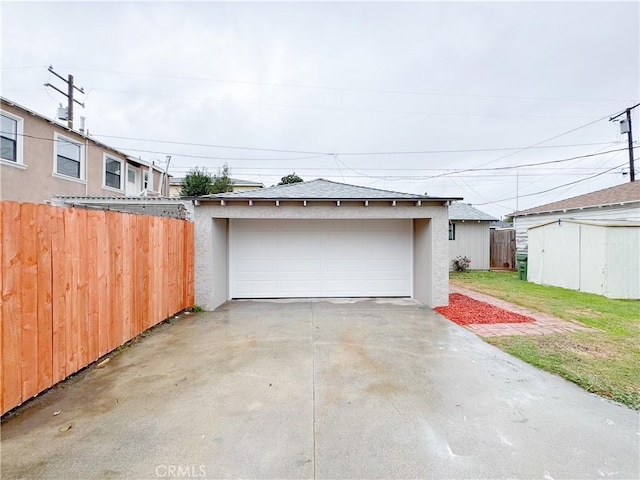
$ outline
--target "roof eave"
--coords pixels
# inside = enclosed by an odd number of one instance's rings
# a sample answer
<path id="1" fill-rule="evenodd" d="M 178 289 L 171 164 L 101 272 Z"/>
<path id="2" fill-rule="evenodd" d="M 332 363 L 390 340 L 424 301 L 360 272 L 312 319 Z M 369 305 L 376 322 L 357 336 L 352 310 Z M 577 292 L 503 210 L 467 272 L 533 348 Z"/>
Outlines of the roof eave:
<path id="1" fill-rule="evenodd" d="M 240 201 L 261 201 L 272 202 L 276 201 L 283 202 L 299 202 L 303 201 L 316 202 L 362 202 L 366 201 L 371 202 L 386 202 L 390 201 L 403 202 L 414 202 L 418 201 L 427 202 L 444 202 L 461 200 L 461 198 L 437 197 L 422 197 L 408 198 L 404 197 L 366 198 L 343 198 L 335 197 L 329 198 L 307 197 L 294 198 L 288 197 L 263 197 L 235 196 L 231 197 L 227 196 L 201 196 L 197 197 L 187 197 L 203 201 L 223 201 L 227 202 Z"/>
<path id="2" fill-rule="evenodd" d="M 526 216 L 546 214 L 571 212 L 583 210 L 588 209 L 592 209 L 610 207 L 622 206 L 635 203 L 640 203 L 640 199 L 638 200 L 633 200 L 616 202 L 594 205 L 575 207 L 555 209 L 531 212 L 524 211 L 520 212 L 515 212 L 509 215 L 511 216 Z"/>

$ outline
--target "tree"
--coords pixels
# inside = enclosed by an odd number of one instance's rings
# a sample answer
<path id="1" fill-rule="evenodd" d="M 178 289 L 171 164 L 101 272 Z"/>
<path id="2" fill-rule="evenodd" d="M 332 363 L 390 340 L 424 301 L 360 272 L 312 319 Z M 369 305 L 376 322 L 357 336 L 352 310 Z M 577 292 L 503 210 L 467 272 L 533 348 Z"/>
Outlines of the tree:
<path id="1" fill-rule="evenodd" d="M 303 182 L 304 180 L 293 172 L 294 173 L 285 176 L 281 178 L 281 180 L 278 184 L 278 185 L 282 185 L 298 183 Z"/>
<path id="2" fill-rule="evenodd" d="M 231 180 L 229 176 L 230 170 L 228 164 L 225 163 L 223 167 L 218 170 L 218 174 L 212 176 L 205 168 L 195 167 L 188 172 L 184 179 L 180 194 L 182 196 L 198 196 L 212 194 L 223 193 L 232 191 L 232 187 Z"/>
<path id="3" fill-rule="evenodd" d="M 181 188 L 180 195 L 184 197 L 206 195 L 211 193 L 213 182 L 213 178 L 205 168 L 195 167 L 189 171 L 185 177 Z"/>
<path id="4" fill-rule="evenodd" d="M 224 193 L 232 191 L 232 183 L 230 177 L 229 178 L 230 170 L 228 164 L 225 163 L 221 170 L 219 168 L 218 174 L 213 177 L 213 179 L 210 193 L 216 194 L 217 193 Z"/>

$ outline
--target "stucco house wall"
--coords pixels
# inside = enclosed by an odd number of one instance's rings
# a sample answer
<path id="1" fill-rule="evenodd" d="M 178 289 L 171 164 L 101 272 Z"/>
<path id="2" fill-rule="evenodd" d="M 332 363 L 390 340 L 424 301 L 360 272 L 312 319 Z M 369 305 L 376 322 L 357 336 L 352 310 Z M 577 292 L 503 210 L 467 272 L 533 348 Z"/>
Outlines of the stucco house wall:
<path id="1" fill-rule="evenodd" d="M 64 126 L 3 99 L 1 101 L 1 111 L 19 119 L 20 129 L 18 143 L 20 162 L 0 160 L 0 199 L 39 203 L 48 201 L 54 195 L 101 196 L 126 196 L 125 188 L 117 189 L 104 186 L 105 154 L 122 162 L 123 166 L 130 165 L 140 169 L 140 176 L 142 171 L 151 169 L 153 173 L 153 190 L 159 190 L 162 171 L 141 160 L 137 161 L 117 150 L 100 143 L 77 131 L 70 130 Z M 84 168 L 80 179 L 59 175 L 54 171 L 56 151 L 55 147 L 58 135 L 81 145 L 84 159 Z M 126 181 L 126 167 L 122 167 L 123 188 Z M 168 188 L 167 180 L 164 188 Z"/>

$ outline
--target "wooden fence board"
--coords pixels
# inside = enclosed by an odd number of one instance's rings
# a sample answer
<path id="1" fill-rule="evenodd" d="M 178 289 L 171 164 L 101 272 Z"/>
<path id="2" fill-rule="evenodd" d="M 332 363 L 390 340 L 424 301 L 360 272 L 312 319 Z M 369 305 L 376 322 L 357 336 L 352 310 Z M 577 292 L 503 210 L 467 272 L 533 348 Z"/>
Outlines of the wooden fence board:
<path id="1" fill-rule="evenodd" d="M 20 291 L 21 317 L 19 317 L 21 329 L 21 343 L 22 395 L 23 399 L 30 398 L 38 392 L 38 337 L 37 326 L 38 322 L 37 311 L 37 301 L 33 301 L 38 298 L 37 251 L 37 229 L 36 225 L 37 215 L 36 204 L 30 203 L 22 203 L 20 211 L 20 232 L 21 240 L 19 245 L 21 274 Z"/>
<path id="2" fill-rule="evenodd" d="M 77 371 L 80 367 L 79 358 L 80 349 L 79 340 L 79 321 L 78 298 L 79 266 L 79 256 L 80 240 L 78 232 L 79 214 L 79 209 L 68 208 L 63 210 L 64 226 L 65 263 L 63 267 L 65 274 L 65 307 L 66 311 L 65 326 L 66 333 L 65 352 L 66 368 L 67 372 Z"/>
<path id="3" fill-rule="evenodd" d="M 90 363 L 92 360 L 89 355 L 89 337 L 90 333 L 89 328 L 88 301 L 89 265 L 89 259 L 88 252 L 89 244 L 87 240 L 87 224 L 89 211 L 84 209 L 78 209 L 77 224 L 78 245 L 77 260 L 78 271 L 77 284 L 77 312 L 78 340 L 78 362 L 79 368 Z"/>
<path id="4" fill-rule="evenodd" d="M 94 210 L 87 211 L 86 244 L 87 280 L 87 296 L 88 300 L 87 309 L 87 329 L 88 333 L 87 346 L 87 354 L 88 362 L 93 361 L 100 357 L 99 350 L 99 303 L 98 299 L 101 293 L 99 280 L 97 255 L 99 255 L 98 236 L 98 224 L 104 220 L 104 215 L 100 215 L 102 212 Z"/>
<path id="5" fill-rule="evenodd" d="M 52 381 L 56 383 L 66 377 L 66 333 L 65 324 L 66 310 L 65 271 L 66 247 L 64 239 L 64 220 L 62 208 L 52 208 L 50 225 L 51 229 L 52 275 Z"/>
<path id="6" fill-rule="evenodd" d="M 19 244 L 20 236 L 20 204 L 13 202 L 4 202 L 2 219 L 3 225 L 2 230 L 3 234 L 2 241 L 3 245 L 2 266 L 3 286 L 2 295 L 2 355 L 3 373 L 1 390 L 3 411 L 22 402 L 22 393 L 21 344 L 21 301 L 20 296 L 21 272 Z"/>
<path id="7" fill-rule="evenodd" d="M 123 243 L 122 215 L 115 212 L 108 212 L 108 215 L 111 219 L 110 233 L 112 237 L 111 249 L 113 254 L 113 259 L 110 282 L 111 281 L 110 289 L 112 300 L 112 315 L 110 323 L 110 333 L 111 331 L 109 350 L 113 350 L 123 343 L 123 327 L 122 323 L 123 315 L 122 297 L 123 293 Z"/>
<path id="8" fill-rule="evenodd" d="M 0 378 L 1 382 L 0 411 L 4 413 L 107 353 L 138 334 L 175 313 L 193 304 L 193 224 L 185 221 L 148 216 L 30 204 L 0 201 L 0 294 Z"/>
<path id="9" fill-rule="evenodd" d="M 4 282 L 3 275 L 0 275 L 0 412 L 4 411 L 3 385 L 4 383 L 4 369 L 2 360 L 3 356 L 3 331 L 2 333 L 4 323 L 3 302 L 3 284 Z M 0 269 L 2 269 L 4 264 L 3 243 L 3 219 L 4 215 L 3 210 L 4 205 L 0 202 Z"/>
<path id="10" fill-rule="evenodd" d="M 141 269 L 140 280 L 142 284 L 142 295 L 139 304 L 141 315 L 139 331 L 144 331 L 149 327 L 151 291 L 150 278 L 152 270 L 150 258 L 151 242 L 150 221 L 145 221 L 140 227 L 140 234 L 141 244 L 137 250 L 141 252 L 140 259 L 140 267 Z"/>
<path id="11" fill-rule="evenodd" d="M 51 217 L 49 205 L 39 204 L 37 208 L 37 272 L 37 322 L 38 340 L 37 344 L 38 352 L 38 391 L 42 391 L 53 384 L 53 336 L 52 299 L 53 295 L 52 288 L 52 265 L 51 242 Z"/>
<path id="12" fill-rule="evenodd" d="M 96 229 L 98 241 L 98 246 L 97 267 L 99 295 L 97 299 L 99 316 L 98 323 L 98 329 L 99 335 L 98 348 L 99 358 L 110 351 L 110 340 L 111 305 L 113 300 L 109 294 L 110 282 L 110 267 L 111 263 L 110 242 L 111 233 L 108 229 L 109 223 L 109 219 L 106 212 L 102 211 L 100 222 L 96 225 Z"/>
<path id="13" fill-rule="evenodd" d="M 135 250 L 135 245 L 130 244 L 130 223 L 131 215 L 121 215 L 123 234 L 122 256 L 122 292 L 120 300 L 122 307 L 122 318 L 119 323 L 122 325 L 121 340 L 121 344 L 131 338 L 131 327 L 132 275 L 131 268 Z"/>

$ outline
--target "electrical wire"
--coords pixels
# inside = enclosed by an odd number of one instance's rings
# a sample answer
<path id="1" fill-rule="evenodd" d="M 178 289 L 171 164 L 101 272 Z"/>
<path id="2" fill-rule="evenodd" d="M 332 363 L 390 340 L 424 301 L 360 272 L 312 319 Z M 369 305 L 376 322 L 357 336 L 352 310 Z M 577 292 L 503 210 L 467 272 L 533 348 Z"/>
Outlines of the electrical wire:
<path id="1" fill-rule="evenodd" d="M 482 203 L 477 203 L 473 205 L 477 206 L 481 206 L 485 205 L 494 204 L 501 202 L 518 198 L 522 198 L 539 195 L 545 193 L 552 191 L 589 180 L 603 175 L 616 169 L 626 165 L 626 162 L 621 164 L 606 170 L 606 171 L 595 174 L 575 181 L 564 184 L 544 190 L 532 193 L 521 195 L 514 197 L 506 198 L 494 201 Z"/>
<path id="2" fill-rule="evenodd" d="M 490 161 L 481 164 L 476 167 L 479 167 L 491 164 L 522 152 L 533 148 L 563 136 L 574 132 L 587 127 L 603 120 L 610 118 L 611 115 L 606 115 L 598 119 L 575 128 L 569 130 L 526 147 L 502 156 Z"/>
<path id="3" fill-rule="evenodd" d="M 576 160 L 577 159 L 588 158 L 626 150 L 628 148 L 620 148 L 606 151 L 560 159 L 516 165 L 485 168 L 452 169 L 448 172 L 423 178 L 436 178 L 453 174 L 458 174 L 467 172 L 484 171 L 499 171 L 527 167 L 553 164 Z M 47 141 L 60 141 L 53 138 L 40 137 L 21 133 L 20 136 Z M 371 178 L 381 178 L 364 174 L 350 167 L 338 158 L 338 161 L 347 169 Z M 317 156 L 308 158 L 317 158 L 330 155 L 325 153 L 315 152 Z M 287 150 L 286 153 L 313 153 L 309 152 Z M 204 157 L 219 160 L 223 160 L 228 159 L 225 157 Z M 157 153 L 180 156 L 183 154 L 160 152 Z M 281 150 L 259 149 L 269 151 L 284 152 Z M 109 147 L 119 150 L 126 150 L 126 148 Z M 264 158 L 265 162 L 273 159 Z M 244 147 L 234 147 L 241 149 L 247 149 Z M 633 146 L 634 150 L 640 146 Z M 182 143 L 180 142 L 168 142 L 171 143 Z M 331 154 L 337 156 L 342 154 Z M 11 132 L 0 132 L 3 133 L 13 133 Z M 283 159 L 286 160 L 296 160 L 294 159 Z M 260 159 L 250 159 L 254 161 Z M 124 137 L 115 137 L 119 139 Z M 440 171 L 445 169 L 436 169 Z M 232 148 L 230 147 L 221 147 L 224 148 Z"/>
<path id="4" fill-rule="evenodd" d="M 61 68 L 82 71 L 86 71 L 124 75 L 153 77 L 154 79 L 161 78 L 200 81 L 228 84 L 236 84 L 262 86 L 319 90 L 384 94 L 413 95 L 426 96 L 449 97 L 476 98 L 508 99 L 523 100 L 536 100 L 590 102 L 627 102 L 631 99 L 594 99 L 550 97 L 520 96 L 498 95 L 487 95 L 456 93 L 393 90 L 332 86 L 322 86 L 287 83 L 266 82 L 222 79 L 207 77 L 201 77 L 181 75 L 157 73 L 139 72 L 131 72 L 67 66 L 61 66 Z"/>
<path id="5" fill-rule="evenodd" d="M 98 133 L 93 133 L 93 136 L 99 137 L 138 141 L 143 141 L 153 143 L 161 143 L 191 146 L 233 149 L 276 152 L 279 153 L 289 153 L 333 156 L 331 155 L 350 156 L 379 155 L 407 155 L 426 154 L 449 153 L 465 153 L 529 149 L 548 148 L 560 148 L 581 146 L 602 145 L 606 145 L 614 142 L 606 142 L 560 145 L 528 147 L 511 147 L 468 149 L 433 150 L 411 151 L 390 151 L 368 152 L 347 152 L 313 151 L 261 148 L 198 143 L 173 141 L 111 135 Z"/>
<path id="6" fill-rule="evenodd" d="M 555 114 L 545 115 L 510 114 L 490 113 L 456 112 L 435 112 L 413 111 L 401 111 L 334 107 L 307 105 L 285 104 L 252 101 L 232 100 L 223 100 L 206 97 L 187 96 L 135 91 L 126 91 L 110 89 L 94 88 L 91 91 L 97 91 L 129 95 L 139 95 L 187 100 L 195 100 L 226 104 L 237 104 L 267 107 L 286 108 L 292 108 L 312 110 L 349 112 L 360 113 L 395 114 L 400 115 L 417 115 L 443 117 L 443 116 L 466 117 L 488 117 L 493 118 L 497 117 L 512 118 L 578 118 L 593 117 L 593 115 L 559 115 Z"/>

